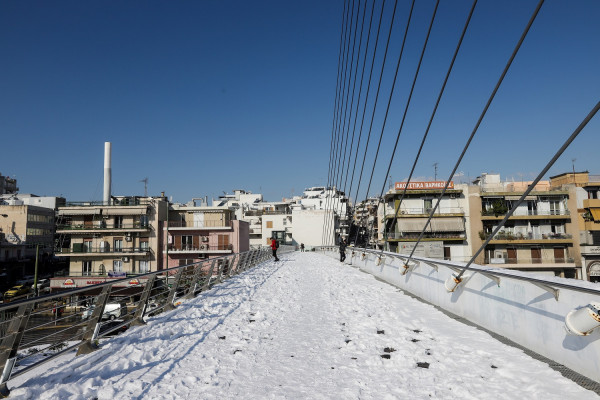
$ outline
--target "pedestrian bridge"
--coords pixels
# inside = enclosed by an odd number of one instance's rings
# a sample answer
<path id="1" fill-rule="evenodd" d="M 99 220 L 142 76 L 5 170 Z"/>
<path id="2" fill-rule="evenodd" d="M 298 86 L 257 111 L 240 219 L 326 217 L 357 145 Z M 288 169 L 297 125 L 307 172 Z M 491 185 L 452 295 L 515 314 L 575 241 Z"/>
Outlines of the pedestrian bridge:
<path id="1" fill-rule="evenodd" d="M 513 398 L 521 396 L 540 398 L 597 398 L 600 392 L 598 359 L 599 333 L 590 320 L 587 306 L 599 300 L 597 288 L 588 283 L 562 279 L 531 279 L 530 275 L 473 267 L 457 285 L 451 275 L 462 267 L 456 263 L 419 259 L 408 261 L 400 255 L 350 248 L 343 264 L 335 247 L 326 247 L 314 252 L 300 253 L 282 249 L 281 262 L 272 262 L 267 249 L 192 267 L 179 268 L 166 289 L 164 312 L 146 307 L 158 296 L 147 281 L 138 302 L 145 304 L 141 315 L 133 307 L 122 320 L 130 329 L 117 336 L 99 333 L 103 324 L 100 309 L 86 322 L 79 336 L 60 341 L 25 340 L 31 328 L 32 315 L 40 308 L 30 301 L 22 303 L 10 321 L 13 328 L 29 314 L 23 329 L 4 330 L 3 341 L 5 394 L 10 387 L 10 398 L 294 398 Z M 590 329 L 587 335 L 569 333 L 564 329 L 566 316 L 571 330 Z M 106 301 L 100 293 L 96 302 Z"/>

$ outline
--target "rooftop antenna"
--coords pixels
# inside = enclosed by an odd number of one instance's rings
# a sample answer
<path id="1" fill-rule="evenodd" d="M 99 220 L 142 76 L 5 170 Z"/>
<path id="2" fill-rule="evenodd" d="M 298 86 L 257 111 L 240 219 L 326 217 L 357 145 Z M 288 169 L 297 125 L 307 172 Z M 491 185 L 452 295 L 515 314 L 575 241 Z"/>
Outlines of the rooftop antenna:
<path id="1" fill-rule="evenodd" d="M 434 181 L 437 181 L 437 170 L 438 164 L 437 162 L 433 164 L 434 170 Z"/>
<path id="2" fill-rule="evenodd" d="M 143 179 L 139 181 L 144 183 L 144 197 L 148 197 L 147 191 L 148 177 L 146 177 Z"/>
<path id="3" fill-rule="evenodd" d="M 573 177 L 575 183 L 575 169 L 574 164 L 576 160 L 576 158 L 572 158 L 572 163 Z"/>

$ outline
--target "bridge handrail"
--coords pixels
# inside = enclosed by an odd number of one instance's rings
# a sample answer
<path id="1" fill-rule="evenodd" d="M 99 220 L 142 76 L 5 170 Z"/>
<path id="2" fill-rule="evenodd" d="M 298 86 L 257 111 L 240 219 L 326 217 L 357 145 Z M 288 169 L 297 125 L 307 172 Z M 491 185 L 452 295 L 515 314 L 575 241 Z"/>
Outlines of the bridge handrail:
<path id="1" fill-rule="evenodd" d="M 225 255 L 171 268 L 145 273 L 79 288 L 68 289 L 56 294 L 50 294 L 0 305 L 0 397 L 9 395 L 7 384 L 9 380 L 40 366 L 48 361 L 78 347 L 77 355 L 88 353 L 98 348 L 98 340 L 112 332 L 127 326 L 144 325 L 144 316 L 151 316 L 175 308 L 181 299 L 192 298 L 216 284 L 256 266 L 272 257 L 270 247 L 265 246 L 238 253 Z M 109 296 L 122 293 L 121 297 L 140 298 L 119 305 L 117 318 L 112 310 L 105 311 Z M 45 329 L 50 331 L 24 343 L 23 338 Z M 295 250 L 293 246 L 282 245 L 279 250 L 282 254 Z M 17 360 L 31 362 L 16 370 Z M 126 293 L 130 288 L 138 288 L 137 294 Z M 46 353 L 45 357 L 35 360 L 36 353 Z M 78 295 L 87 294 L 87 299 L 81 300 Z M 70 315 L 63 317 L 61 313 L 70 311 Z M 54 349 L 55 353 L 48 356 L 47 351 Z M 107 316 L 111 317 L 109 322 L 102 322 Z M 29 354 L 23 355 L 23 349 L 28 349 Z M 117 285 L 129 282 L 124 288 Z M 89 296 L 90 291 L 101 293 Z M 138 282 L 131 284 L 133 278 Z M 51 320 L 38 321 L 43 318 Z M 42 345 L 48 345 L 40 350 Z"/>
<path id="2" fill-rule="evenodd" d="M 417 261 L 436 264 L 453 269 L 469 270 L 475 273 L 479 273 L 498 277 L 502 277 L 529 282 L 533 284 L 541 284 L 554 287 L 562 288 L 595 295 L 600 295 L 600 287 L 596 288 L 592 288 L 579 285 L 560 282 L 552 280 L 529 276 L 525 276 L 509 272 L 498 271 L 498 268 L 486 268 L 480 265 L 473 264 L 471 267 L 467 268 L 459 262 L 454 262 L 445 260 L 413 256 L 410 261 Z M 378 250 L 354 247 L 347 247 L 347 251 L 356 251 L 364 253 L 373 254 L 378 256 L 383 255 L 399 259 L 408 259 L 409 256 L 396 253 Z M 317 251 L 322 249 L 339 248 L 338 246 L 317 246 Z"/>

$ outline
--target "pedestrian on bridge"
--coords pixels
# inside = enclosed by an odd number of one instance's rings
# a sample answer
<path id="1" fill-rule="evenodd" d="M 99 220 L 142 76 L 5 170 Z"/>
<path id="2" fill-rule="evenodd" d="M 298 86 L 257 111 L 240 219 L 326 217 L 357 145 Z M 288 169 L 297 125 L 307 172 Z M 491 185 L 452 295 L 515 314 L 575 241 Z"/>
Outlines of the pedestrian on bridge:
<path id="1" fill-rule="evenodd" d="M 277 256 L 277 249 L 279 246 L 279 245 L 276 239 L 272 237 L 271 240 L 271 246 L 273 254 L 273 256 L 275 259 L 275 261 L 279 261 L 278 257 Z"/>
<path id="2" fill-rule="evenodd" d="M 340 257 L 340 262 L 344 262 L 346 257 L 346 247 L 347 245 L 344 238 L 341 238 L 340 241 L 339 245 Z"/>

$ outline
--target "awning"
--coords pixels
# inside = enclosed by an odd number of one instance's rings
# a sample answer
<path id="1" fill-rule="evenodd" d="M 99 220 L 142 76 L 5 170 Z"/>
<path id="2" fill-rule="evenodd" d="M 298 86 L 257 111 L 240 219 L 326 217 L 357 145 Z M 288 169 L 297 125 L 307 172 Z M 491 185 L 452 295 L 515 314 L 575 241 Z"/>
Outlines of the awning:
<path id="1" fill-rule="evenodd" d="M 74 208 L 63 208 L 59 209 L 59 215 L 96 215 L 100 214 L 100 209 L 91 207 L 78 207 Z"/>
<path id="2" fill-rule="evenodd" d="M 116 208 L 105 208 L 101 211 L 103 215 L 143 215 L 147 214 L 147 207 L 118 207 Z"/>
<path id="3" fill-rule="evenodd" d="M 600 221 L 600 208 L 590 208 L 590 213 L 591 213 L 594 220 L 595 221 Z"/>
<path id="4" fill-rule="evenodd" d="M 398 220 L 398 231 L 403 232 L 421 232 L 428 218 L 402 218 Z"/>
<path id="5" fill-rule="evenodd" d="M 433 218 L 431 222 L 431 230 L 435 232 L 461 232 L 465 230 L 463 218 L 451 217 L 443 217 L 441 218 Z"/>
<path id="6" fill-rule="evenodd" d="M 517 196 L 512 195 L 508 195 L 504 197 L 507 200 L 516 201 L 520 199 L 521 197 L 521 195 L 515 195 Z M 535 200 L 538 198 L 535 196 L 526 196 L 523 201 L 528 200 Z"/>
<path id="7" fill-rule="evenodd" d="M 461 232 L 465 230 L 463 219 L 458 217 L 439 217 L 437 218 L 432 218 L 429 225 L 426 230 L 428 232 Z M 402 218 L 398 220 L 398 230 L 401 232 L 421 232 L 426 224 L 427 218 Z"/>

